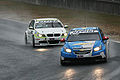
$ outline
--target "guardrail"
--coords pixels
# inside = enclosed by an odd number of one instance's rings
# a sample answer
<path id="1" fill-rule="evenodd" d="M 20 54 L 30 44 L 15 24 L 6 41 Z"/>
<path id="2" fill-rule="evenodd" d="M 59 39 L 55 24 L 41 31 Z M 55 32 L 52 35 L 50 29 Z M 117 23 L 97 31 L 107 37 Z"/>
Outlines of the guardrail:
<path id="1" fill-rule="evenodd" d="M 120 0 L 15 0 L 18 1 L 23 1 L 29 3 L 40 5 L 43 5 L 55 7 L 65 8 L 76 9 L 81 10 L 81 9 L 85 10 L 94 11 L 105 13 L 107 13 L 115 15 L 120 15 Z"/>

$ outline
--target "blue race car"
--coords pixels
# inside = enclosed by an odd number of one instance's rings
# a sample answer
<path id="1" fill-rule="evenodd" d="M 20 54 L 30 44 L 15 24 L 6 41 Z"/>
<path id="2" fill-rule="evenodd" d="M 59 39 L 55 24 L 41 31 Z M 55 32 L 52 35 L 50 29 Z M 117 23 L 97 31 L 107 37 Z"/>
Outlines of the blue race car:
<path id="1" fill-rule="evenodd" d="M 104 62 L 107 62 L 108 48 L 108 41 L 106 41 L 110 38 L 104 36 L 104 35 L 101 29 L 97 27 L 83 27 L 81 28 L 75 28 L 70 31 L 67 37 L 64 45 L 61 50 L 60 62 L 62 66 L 63 65 L 66 63 L 66 62 L 74 60 L 79 60 L 88 58 L 92 59 L 90 58 L 95 58 L 96 61 L 96 59 Z"/>

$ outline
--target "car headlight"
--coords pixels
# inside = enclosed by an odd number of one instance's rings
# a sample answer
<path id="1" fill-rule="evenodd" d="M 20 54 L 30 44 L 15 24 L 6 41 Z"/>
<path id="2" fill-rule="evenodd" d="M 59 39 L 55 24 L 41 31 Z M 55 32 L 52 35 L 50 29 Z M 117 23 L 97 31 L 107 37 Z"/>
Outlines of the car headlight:
<path id="1" fill-rule="evenodd" d="M 38 34 L 39 37 L 47 37 L 43 34 Z"/>
<path id="2" fill-rule="evenodd" d="M 101 47 L 96 47 L 95 46 L 94 51 L 98 51 L 101 50 Z"/>
<path id="3" fill-rule="evenodd" d="M 70 53 L 72 52 L 72 50 L 67 48 L 64 48 L 65 52 Z"/>
<path id="4" fill-rule="evenodd" d="M 64 36 L 67 36 L 67 33 L 64 33 Z"/>
<path id="5" fill-rule="evenodd" d="M 42 34 L 39 34 L 39 37 L 42 37 Z"/>

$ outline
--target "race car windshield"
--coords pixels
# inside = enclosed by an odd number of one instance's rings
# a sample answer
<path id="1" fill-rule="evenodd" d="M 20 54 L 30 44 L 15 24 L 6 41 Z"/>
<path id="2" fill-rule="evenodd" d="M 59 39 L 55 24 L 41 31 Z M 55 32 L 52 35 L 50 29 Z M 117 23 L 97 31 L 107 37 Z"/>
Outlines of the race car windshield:
<path id="1" fill-rule="evenodd" d="M 68 40 L 68 42 L 81 41 L 93 41 L 100 40 L 99 34 L 97 33 L 83 33 L 79 34 L 75 35 L 77 34 L 72 35 L 74 34 L 69 35 L 67 42 Z"/>
<path id="2" fill-rule="evenodd" d="M 62 23 L 56 22 L 47 22 L 49 23 L 44 22 L 42 23 L 36 23 L 35 28 L 59 28 L 64 27 L 60 24 Z"/>

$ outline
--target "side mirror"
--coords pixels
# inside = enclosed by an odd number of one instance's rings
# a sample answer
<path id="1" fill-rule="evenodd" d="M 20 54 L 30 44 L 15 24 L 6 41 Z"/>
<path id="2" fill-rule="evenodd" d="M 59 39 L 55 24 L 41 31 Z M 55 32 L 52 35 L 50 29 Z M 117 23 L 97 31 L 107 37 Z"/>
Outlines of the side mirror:
<path id="1" fill-rule="evenodd" d="M 29 28 L 30 29 L 34 29 L 31 25 Z"/>
<path id="2" fill-rule="evenodd" d="M 68 25 L 64 25 L 64 28 L 68 28 Z"/>
<path id="3" fill-rule="evenodd" d="M 105 37 L 104 35 L 103 40 L 108 40 L 109 38 L 110 37 Z"/>

